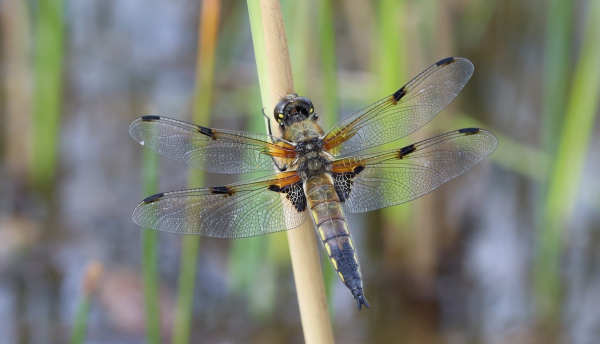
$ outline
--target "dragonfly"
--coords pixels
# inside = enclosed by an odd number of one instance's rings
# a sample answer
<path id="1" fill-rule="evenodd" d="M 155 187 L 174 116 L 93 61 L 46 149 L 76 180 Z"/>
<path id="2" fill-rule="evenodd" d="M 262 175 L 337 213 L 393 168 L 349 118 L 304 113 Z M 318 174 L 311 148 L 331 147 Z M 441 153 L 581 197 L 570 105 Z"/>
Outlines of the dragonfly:
<path id="1" fill-rule="evenodd" d="M 356 300 L 358 309 L 371 307 L 364 294 L 360 265 L 345 213 L 362 213 L 411 201 L 432 191 L 448 181 L 460 175 L 491 154 L 497 148 L 498 140 L 491 132 L 478 128 L 459 129 L 400 148 L 372 153 L 359 152 L 397 140 L 421 128 L 454 99 L 471 77 L 474 67 L 468 59 L 452 56 L 437 62 L 395 92 L 342 120 L 326 133 L 318 123 L 319 117 L 310 99 L 292 93 L 283 97 L 273 110 L 273 118 L 279 125 L 279 135 L 216 129 L 192 124 L 160 116 L 145 116 L 137 119 L 129 126 L 129 132 L 135 140 L 161 155 L 209 172 L 231 174 L 271 171 L 276 174 L 227 185 L 160 193 L 147 197 L 133 211 L 132 220 L 139 226 L 165 232 L 223 238 L 239 238 L 257 236 L 297 228 L 311 216 L 318 237 L 335 271 Z"/>

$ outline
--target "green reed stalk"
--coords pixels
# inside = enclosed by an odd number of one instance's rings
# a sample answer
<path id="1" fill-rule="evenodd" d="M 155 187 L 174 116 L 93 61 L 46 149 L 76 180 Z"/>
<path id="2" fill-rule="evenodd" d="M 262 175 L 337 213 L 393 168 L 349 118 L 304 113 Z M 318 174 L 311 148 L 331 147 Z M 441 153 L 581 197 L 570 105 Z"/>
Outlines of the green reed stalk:
<path id="1" fill-rule="evenodd" d="M 544 56 L 544 69 L 542 127 L 542 138 L 544 149 L 554 157 L 556 153 L 558 142 L 556 138 L 560 133 L 560 128 L 563 121 L 567 102 L 567 92 L 565 92 L 569 85 L 569 75 L 571 44 L 573 5 L 571 1 L 553 0 L 548 3 L 549 8 L 546 25 L 546 44 Z M 552 166 L 547 166 L 548 170 Z"/>
<path id="2" fill-rule="evenodd" d="M 35 80 L 32 131 L 33 144 L 32 148 L 30 177 L 34 186 L 46 191 L 50 189 L 56 173 L 58 145 L 58 139 L 62 109 L 62 73 L 64 32 L 63 13 L 64 8 L 62 0 L 39 0 L 37 4 L 37 14 L 35 26 L 34 76 Z"/>
<path id="3" fill-rule="evenodd" d="M 146 334 L 146 339 L 148 343 L 157 344 L 161 342 L 160 298 L 158 256 L 157 242 L 159 235 L 157 231 L 146 228 L 142 232 L 142 260 L 145 310 Z M 145 148 L 142 152 L 143 168 L 142 167 L 143 195 L 151 195 L 157 193 L 158 177 L 158 155 L 154 152 Z"/>
<path id="4" fill-rule="evenodd" d="M 570 65 L 573 6 L 572 1 L 550 0 L 548 4 L 548 8 L 546 20 L 546 34 L 544 60 L 543 105 L 542 120 L 542 142 L 544 149 L 550 157 L 539 170 L 552 173 L 556 157 L 559 141 L 555 139 L 561 135 L 561 127 L 565 118 L 569 85 L 569 75 Z M 553 268 L 547 269 L 543 266 L 560 256 L 561 247 L 555 243 L 543 252 L 539 249 L 534 271 L 536 278 L 533 288 L 538 298 L 538 306 L 545 302 L 547 310 L 558 302 L 558 294 L 560 279 L 551 275 L 560 273 Z M 555 235 L 562 230 L 557 228 L 546 227 L 538 229 L 538 241 L 543 242 L 552 242 L 556 240 Z M 553 186 L 546 180 L 540 194 L 540 208 L 549 201 L 549 191 Z M 544 224 L 546 220 L 546 215 L 543 209 L 538 215 L 538 224 Z M 543 316 L 538 313 L 541 322 L 553 317 Z"/>
<path id="5" fill-rule="evenodd" d="M 196 84 L 193 101 L 192 122 L 206 125 L 210 119 L 210 111 L 212 99 L 212 90 L 218 27 L 220 15 L 220 0 L 203 0 L 199 22 L 197 62 L 196 67 Z M 195 279 L 198 253 L 201 237 L 194 235 L 182 237 L 182 247 L 175 317 L 175 323 L 172 336 L 172 343 L 177 344 L 189 343 L 193 316 L 193 295 L 195 288 Z M 192 188 L 202 186 L 204 179 L 204 172 L 199 170 L 190 170 L 188 185 Z"/>
<path id="6" fill-rule="evenodd" d="M 600 97 L 600 47 L 597 40 L 600 35 L 600 1 L 591 1 L 587 13 L 587 21 L 584 33 L 583 43 L 575 70 L 566 107 L 566 113 L 559 139 L 556 156 L 551 172 L 542 220 L 538 229 L 537 254 L 534 268 L 538 315 L 542 321 L 558 322 L 561 295 L 560 260 L 564 240 L 568 238 L 565 227 L 574 210 L 586 157 L 594 125 Z"/>
<path id="7" fill-rule="evenodd" d="M 91 298 L 84 296 L 77 306 L 77 310 L 75 318 L 75 322 L 73 328 L 70 343 L 73 344 L 81 344 L 85 343 L 85 340 L 90 309 L 91 309 Z"/>

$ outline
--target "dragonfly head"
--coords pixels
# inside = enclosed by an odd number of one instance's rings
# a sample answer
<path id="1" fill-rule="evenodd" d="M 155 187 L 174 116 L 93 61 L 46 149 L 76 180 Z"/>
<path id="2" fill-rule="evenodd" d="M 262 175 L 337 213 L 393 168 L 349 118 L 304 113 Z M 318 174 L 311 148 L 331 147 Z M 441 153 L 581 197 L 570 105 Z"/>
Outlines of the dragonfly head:
<path id="1" fill-rule="evenodd" d="M 279 101 L 274 110 L 274 119 L 284 128 L 294 123 L 303 121 L 308 119 L 315 121 L 318 116 L 314 111 L 314 107 L 310 99 L 298 96 L 298 95 L 294 93 L 286 96 Z"/>

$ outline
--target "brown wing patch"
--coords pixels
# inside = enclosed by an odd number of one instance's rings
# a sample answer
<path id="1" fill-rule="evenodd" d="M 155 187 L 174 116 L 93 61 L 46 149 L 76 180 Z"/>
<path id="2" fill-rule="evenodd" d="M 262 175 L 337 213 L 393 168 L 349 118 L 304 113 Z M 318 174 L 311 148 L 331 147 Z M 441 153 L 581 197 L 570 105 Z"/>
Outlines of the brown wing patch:
<path id="1" fill-rule="evenodd" d="M 278 143 L 271 144 L 269 147 L 267 154 L 274 157 L 284 158 L 291 159 L 296 157 L 295 147 L 285 142 L 276 142 Z"/>

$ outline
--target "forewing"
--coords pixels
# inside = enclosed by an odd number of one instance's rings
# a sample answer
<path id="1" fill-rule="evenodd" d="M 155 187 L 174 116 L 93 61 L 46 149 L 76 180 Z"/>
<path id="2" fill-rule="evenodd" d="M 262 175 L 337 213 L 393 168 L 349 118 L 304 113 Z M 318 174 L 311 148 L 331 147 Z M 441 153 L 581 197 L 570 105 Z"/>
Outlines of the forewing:
<path id="1" fill-rule="evenodd" d="M 274 158 L 279 166 L 290 165 L 296 155 L 293 145 L 286 141 L 281 139 L 262 134 L 214 129 L 195 125 L 165 117 L 153 116 L 145 116 L 135 120 L 129 127 L 129 133 L 137 141 L 154 151 L 164 156 L 184 163 L 192 167 L 210 172 L 231 174 L 261 171 L 272 171 L 274 167 Z"/>
<path id="2" fill-rule="evenodd" d="M 132 216 L 134 222 L 140 226 L 166 232 L 181 234 L 191 234 L 222 238 L 234 238 L 256 236 L 294 228 L 303 223 L 306 218 L 306 201 L 301 181 L 295 172 L 285 172 L 274 177 L 257 179 L 247 182 L 238 183 L 225 186 L 162 193 L 147 198 L 136 207 Z"/>
<path id="3" fill-rule="evenodd" d="M 440 135 L 399 149 L 373 154 L 336 160 L 333 162 L 332 173 L 335 187 L 347 213 L 360 213 L 408 202 L 432 191 L 444 183 L 460 175 L 492 153 L 498 145 L 497 138 L 490 132 L 475 128 L 467 128 Z"/>
<path id="4" fill-rule="evenodd" d="M 438 113 L 451 102 L 462 89 L 472 75 L 474 68 L 470 60 L 455 57 L 442 60 L 427 69 L 393 94 L 382 99 L 339 122 L 325 137 L 325 149 L 335 156 L 348 154 L 397 140 L 415 131 L 427 123 Z"/>

